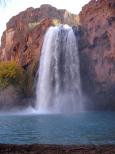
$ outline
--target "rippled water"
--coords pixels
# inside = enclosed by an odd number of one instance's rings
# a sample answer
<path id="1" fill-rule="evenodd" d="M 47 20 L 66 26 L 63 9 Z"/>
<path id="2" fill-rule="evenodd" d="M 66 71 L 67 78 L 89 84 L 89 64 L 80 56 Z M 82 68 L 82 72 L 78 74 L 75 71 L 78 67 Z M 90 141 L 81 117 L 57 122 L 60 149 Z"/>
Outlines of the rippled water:
<path id="1" fill-rule="evenodd" d="M 106 144 L 110 143 L 115 144 L 115 112 L 85 112 L 83 113 L 79 113 L 75 115 L 0 115 L 0 143 L 7 143 L 26 144 L 36 143 L 51 144 Z"/>

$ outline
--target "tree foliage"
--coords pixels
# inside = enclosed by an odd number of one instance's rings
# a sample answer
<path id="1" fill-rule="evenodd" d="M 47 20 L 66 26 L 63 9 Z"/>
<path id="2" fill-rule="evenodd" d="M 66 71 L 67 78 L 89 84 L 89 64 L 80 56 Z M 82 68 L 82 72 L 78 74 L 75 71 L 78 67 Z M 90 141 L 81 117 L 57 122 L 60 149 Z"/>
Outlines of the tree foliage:
<path id="1" fill-rule="evenodd" d="M 12 61 L 10 62 L 0 62 L 0 87 L 3 88 L 4 88 L 11 84 L 15 85 L 17 84 L 21 84 L 21 83 L 23 80 L 23 73 L 24 75 L 22 67 L 19 65 L 15 63 L 17 62 Z"/>
<path id="2" fill-rule="evenodd" d="M 53 19 L 53 22 L 54 26 L 59 26 L 60 25 L 60 21 L 57 19 Z"/>
<path id="3" fill-rule="evenodd" d="M 40 22 L 31 22 L 28 24 L 29 30 L 33 30 L 36 26 L 40 24 Z"/>

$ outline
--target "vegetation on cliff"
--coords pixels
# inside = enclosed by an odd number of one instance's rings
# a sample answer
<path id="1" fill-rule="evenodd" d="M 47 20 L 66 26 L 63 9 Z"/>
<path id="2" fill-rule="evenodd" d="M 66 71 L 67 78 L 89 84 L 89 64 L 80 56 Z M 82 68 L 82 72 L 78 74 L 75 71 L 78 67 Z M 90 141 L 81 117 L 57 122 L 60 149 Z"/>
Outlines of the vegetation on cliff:
<path id="1" fill-rule="evenodd" d="M 31 30 L 32 31 L 36 26 L 40 24 L 40 22 L 30 22 L 28 25 L 29 30 Z"/>
<path id="2" fill-rule="evenodd" d="M 39 64 L 34 61 L 28 66 L 28 69 L 23 68 L 22 66 L 18 64 L 14 61 L 10 61 L 6 62 L 0 62 L 0 110 L 5 110 L 14 108 L 18 106 L 22 107 L 27 106 L 30 104 L 32 105 L 32 99 L 31 99 L 35 94 L 34 82 L 35 78 L 36 70 L 38 65 Z"/>
<path id="3" fill-rule="evenodd" d="M 17 87 L 18 87 L 19 90 L 20 88 L 21 94 L 21 95 L 25 97 L 29 97 L 34 95 L 34 85 L 33 87 L 35 75 L 37 66 L 37 63 L 36 62 L 32 62 L 27 70 L 25 70 L 18 64 L 14 61 L 10 61 L 8 62 L 0 62 L 0 90 L 3 90 L 10 86 Z"/>
<path id="4" fill-rule="evenodd" d="M 61 24 L 61 22 L 57 19 L 53 19 L 52 21 L 54 26 L 57 26 Z"/>
<path id="5" fill-rule="evenodd" d="M 23 70 L 21 66 L 14 61 L 9 61 L 11 62 L 0 62 L 0 88 L 3 89 L 9 86 L 10 85 L 14 85 L 14 86 L 18 84 L 19 85 L 21 85 L 24 77 L 23 72 Z"/>

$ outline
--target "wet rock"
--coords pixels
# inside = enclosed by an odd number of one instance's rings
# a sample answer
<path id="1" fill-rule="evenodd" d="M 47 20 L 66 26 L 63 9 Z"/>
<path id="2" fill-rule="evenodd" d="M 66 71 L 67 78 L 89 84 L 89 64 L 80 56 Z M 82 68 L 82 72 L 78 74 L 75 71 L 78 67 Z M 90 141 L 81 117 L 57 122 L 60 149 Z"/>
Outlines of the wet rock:
<path id="1" fill-rule="evenodd" d="M 98 146 L 92 145 L 82 145 L 76 146 L 78 145 L 71 146 L 55 145 L 41 145 L 37 144 L 29 145 L 16 145 L 0 144 L 0 154 L 54 154 L 58 153 L 59 154 L 111 154 L 115 153 L 115 146 L 113 145 L 99 145 L 101 146 L 97 145 Z"/>

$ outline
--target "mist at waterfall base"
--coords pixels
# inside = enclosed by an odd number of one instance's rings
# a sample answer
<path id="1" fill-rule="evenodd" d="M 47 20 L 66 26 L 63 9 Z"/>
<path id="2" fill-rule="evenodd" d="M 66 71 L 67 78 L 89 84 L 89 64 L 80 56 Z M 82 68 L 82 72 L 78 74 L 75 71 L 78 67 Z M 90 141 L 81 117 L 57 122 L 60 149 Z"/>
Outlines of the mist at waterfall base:
<path id="1" fill-rule="evenodd" d="M 51 27 L 47 30 L 44 41 L 41 53 L 39 69 L 38 70 L 38 79 L 36 91 L 36 108 L 38 111 L 38 113 L 76 113 L 77 111 L 81 111 L 83 108 L 82 100 L 81 83 L 80 79 L 79 62 L 78 46 L 76 37 L 74 33 L 72 28 L 67 25 L 59 25 L 61 26 Z"/>

